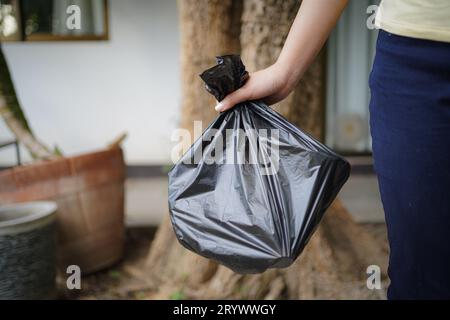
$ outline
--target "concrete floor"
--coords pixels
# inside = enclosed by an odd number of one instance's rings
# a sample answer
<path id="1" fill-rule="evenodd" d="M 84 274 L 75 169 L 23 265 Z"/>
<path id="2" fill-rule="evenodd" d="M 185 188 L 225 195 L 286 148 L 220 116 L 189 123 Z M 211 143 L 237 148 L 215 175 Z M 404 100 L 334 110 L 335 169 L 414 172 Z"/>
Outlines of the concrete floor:
<path id="1" fill-rule="evenodd" d="M 377 180 L 375 175 L 359 174 L 351 175 L 349 179 L 340 192 L 339 196 L 347 210 L 351 213 L 356 222 L 363 223 L 383 223 L 385 222 L 383 209 L 380 197 Z"/>
<path id="2" fill-rule="evenodd" d="M 159 224 L 164 216 L 168 214 L 167 195 L 167 177 L 158 177 L 156 178 L 138 178 L 128 179 L 126 183 L 126 222 L 127 226 L 135 227 L 142 226 L 155 226 Z M 349 211 L 357 222 L 362 223 L 380 223 L 384 222 L 384 216 L 380 199 L 376 177 L 372 175 L 355 174 L 350 177 L 348 181 L 344 186 L 339 195 L 344 205 Z"/>
<path id="3" fill-rule="evenodd" d="M 126 205 L 125 217 L 126 225 L 131 227 L 144 226 L 155 226 L 159 224 L 164 216 L 164 215 L 168 214 L 168 202 L 167 195 L 168 185 L 166 177 L 154 177 L 152 178 L 139 178 L 127 179 L 125 186 L 126 190 L 126 195 L 125 199 Z"/>

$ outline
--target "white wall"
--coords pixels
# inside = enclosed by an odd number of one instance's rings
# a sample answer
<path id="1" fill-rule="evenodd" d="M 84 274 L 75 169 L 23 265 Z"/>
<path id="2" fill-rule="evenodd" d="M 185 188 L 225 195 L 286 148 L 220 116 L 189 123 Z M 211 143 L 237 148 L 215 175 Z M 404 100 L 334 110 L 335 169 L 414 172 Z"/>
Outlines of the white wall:
<path id="1" fill-rule="evenodd" d="M 66 155 L 100 148 L 123 131 L 128 131 L 129 136 L 124 145 L 128 164 L 164 164 L 170 162 L 171 133 L 178 123 L 180 96 L 178 33 L 176 1 L 144 0 L 109 0 L 109 13 L 110 40 L 105 42 L 35 42 L 9 43 L 3 45 L 20 101 L 35 133 L 49 145 L 58 145 Z M 14 150 L 0 150 L 0 165 L 11 164 L 14 160 Z M 0 120 L 0 140 L 11 135 Z"/>

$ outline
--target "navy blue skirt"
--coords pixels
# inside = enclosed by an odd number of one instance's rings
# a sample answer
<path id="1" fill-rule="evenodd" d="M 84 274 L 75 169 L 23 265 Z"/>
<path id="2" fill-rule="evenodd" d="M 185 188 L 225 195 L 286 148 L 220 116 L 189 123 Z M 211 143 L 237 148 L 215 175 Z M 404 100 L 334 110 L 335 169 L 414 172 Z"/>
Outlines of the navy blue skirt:
<path id="1" fill-rule="evenodd" d="M 394 35 L 380 30 L 377 45 L 376 56 L 369 82 L 371 91 L 370 118 L 374 163 L 386 218 L 390 248 L 390 259 L 388 272 L 391 282 L 388 292 L 388 299 L 415 299 L 450 298 L 450 43 L 416 39 Z"/>

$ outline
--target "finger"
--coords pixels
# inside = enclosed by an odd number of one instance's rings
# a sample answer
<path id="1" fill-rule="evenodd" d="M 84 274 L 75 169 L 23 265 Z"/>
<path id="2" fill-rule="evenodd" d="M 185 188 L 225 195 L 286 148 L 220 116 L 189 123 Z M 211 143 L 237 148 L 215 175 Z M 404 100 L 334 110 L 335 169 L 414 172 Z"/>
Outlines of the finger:
<path id="1" fill-rule="evenodd" d="M 225 111 L 233 107 L 237 104 L 244 101 L 248 100 L 249 95 L 247 90 L 245 88 L 241 88 L 226 96 L 224 99 L 215 106 L 216 111 L 221 112 Z"/>

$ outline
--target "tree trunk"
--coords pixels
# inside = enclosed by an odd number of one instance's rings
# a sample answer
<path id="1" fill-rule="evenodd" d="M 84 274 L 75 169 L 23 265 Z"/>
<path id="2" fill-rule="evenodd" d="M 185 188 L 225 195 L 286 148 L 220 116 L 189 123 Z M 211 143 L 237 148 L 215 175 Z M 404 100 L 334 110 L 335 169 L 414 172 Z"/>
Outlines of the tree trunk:
<path id="1" fill-rule="evenodd" d="M 297 0 L 246 0 L 244 4 L 241 33 L 242 59 L 247 68 L 251 72 L 267 67 L 275 62 L 280 53 L 292 23 L 298 11 L 301 1 Z M 325 55 L 322 51 L 308 70 L 294 91 L 285 99 L 273 107 L 277 111 L 282 114 L 299 127 L 321 140 L 323 139 L 324 116 L 325 72 Z"/>
<path id="2" fill-rule="evenodd" d="M 226 268 L 183 249 L 176 241 L 169 219 L 165 219 L 159 228 L 148 255 L 148 269 L 156 294 L 150 298 L 169 298 L 172 294 L 187 298 L 249 298 L 253 299 L 300 298 L 367 298 L 377 296 L 365 287 L 366 267 L 374 263 L 386 271 L 386 253 L 364 229 L 355 223 L 339 201 L 335 201 L 299 259 L 290 268 L 269 270 L 258 275 L 239 275 Z M 203 1 L 179 1 L 182 50 L 183 94 L 182 119 L 183 126 L 190 128 L 194 120 L 209 121 L 214 114 L 211 101 L 197 78 L 198 73 L 214 64 L 210 57 L 227 52 L 238 52 L 239 47 L 235 40 L 237 36 L 233 21 L 237 21 L 235 14 L 239 14 L 239 10 L 230 10 L 240 6 L 238 1 Z M 299 0 L 244 0 L 240 38 L 243 60 L 250 72 L 267 66 L 274 62 L 280 51 L 299 6 Z M 324 55 L 321 53 L 292 94 L 275 108 L 289 119 L 318 138 L 323 137 L 324 84 Z"/>
<path id="3" fill-rule="evenodd" d="M 216 56 L 241 52 L 239 39 L 242 8 L 242 0 L 179 0 L 178 5 L 181 36 L 181 66 L 182 94 L 181 119 L 181 127 L 192 130 L 193 121 L 202 121 L 205 126 L 218 114 L 214 109 L 215 101 L 211 94 L 207 93 L 202 82 L 199 77 L 200 72 L 214 65 Z"/>
<path id="4" fill-rule="evenodd" d="M 3 54 L 1 46 L 0 47 L 0 113 L 6 124 L 18 141 L 22 143 L 27 149 L 29 151 L 33 158 L 53 158 L 55 155 L 51 153 L 47 147 L 36 139 L 32 133 L 18 101 L 7 63 Z"/>
<path id="5" fill-rule="evenodd" d="M 181 127 L 189 130 L 193 136 L 193 121 L 202 121 L 204 128 L 217 114 L 214 108 L 215 100 L 205 89 L 199 75 L 204 70 L 215 64 L 215 56 L 240 52 L 240 43 L 239 38 L 242 9 L 242 0 L 179 0 L 178 4 L 181 39 L 181 74 L 182 88 Z M 170 283 L 187 284 L 194 287 L 208 280 L 215 272 L 218 265 L 186 250 L 177 243 L 168 215 L 161 224 L 156 234 L 148 256 L 148 269 L 152 276 L 151 280 L 157 285 L 164 283 Z M 160 296 L 165 298 L 165 292 L 161 292 Z M 192 264 L 196 266 L 195 271 L 191 269 Z"/>

